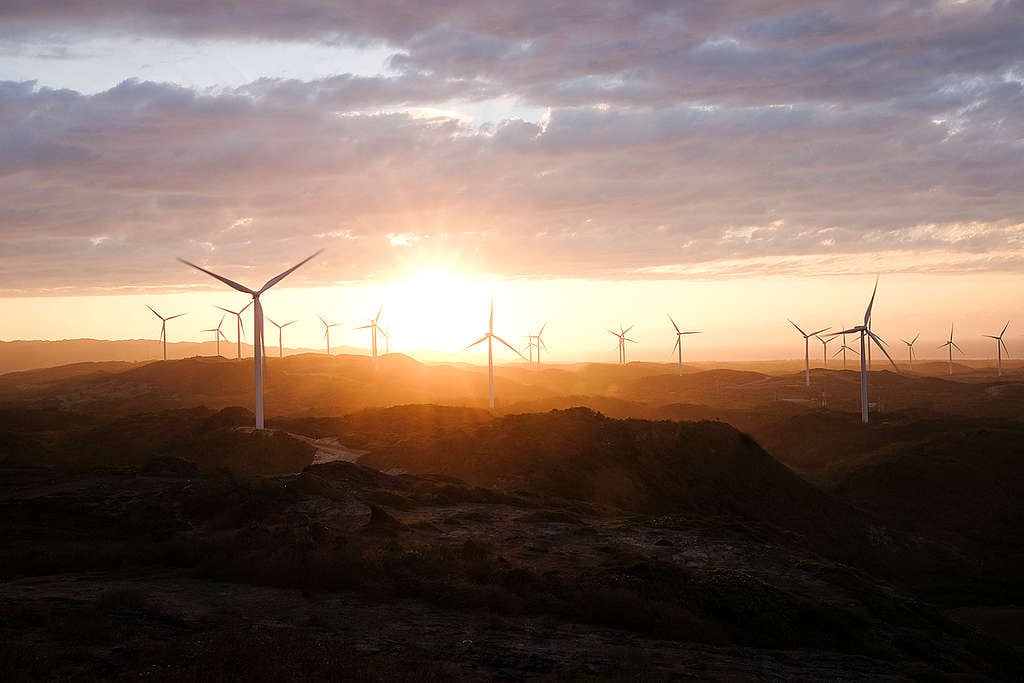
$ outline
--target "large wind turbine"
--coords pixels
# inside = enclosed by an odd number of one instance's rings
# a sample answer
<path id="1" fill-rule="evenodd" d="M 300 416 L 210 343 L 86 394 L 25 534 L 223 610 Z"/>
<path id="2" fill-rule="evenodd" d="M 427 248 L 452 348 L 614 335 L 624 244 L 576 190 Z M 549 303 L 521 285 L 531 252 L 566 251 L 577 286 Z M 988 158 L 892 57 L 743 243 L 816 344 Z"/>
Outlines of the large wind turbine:
<path id="1" fill-rule="evenodd" d="M 1002 354 L 1005 349 L 1008 358 L 1009 356 L 1008 351 L 1003 340 L 1003 337 L 1009 324 L 1008 320 L 1006 324 L 998 336 L 992 335 L 982 335 L 984 336 L 996 340 L 997 348 L 997 370 L 998 376 L 1002 376 Z"/>
<path id="2" fill-rule="evenodd" d="M 676 335 L 675 344 L 673 348 L 673 352 L 678 351 L 678 372 L 681 377 L 683 373 L 681 337 L 685 335 L 689 335 L 701 333 L 700 331 L 681 331 L 670 314 L 668 317 L 674 328 Z"/>
<path id="3" fill-rule="evenodd" d="M 379 326 L 379 322 L 382 312 L 382 304 L 378 309 L 377 316 L 370 320 L 369 324 L 354 329 L 358 330 L 365 329 L 371 329 L 371 348 L 374 370 L 377 370 L 378 364 L 378 334 L 383 334 L 386 340 L 388 334 Z"/>
<path id="4" fill-rule="evenodd" d="M 919 337 L 921 333 L 917 333 L 914 338 L 910 341 L 908 341 L 901 339 L 902 342 L 907 345 L 908 349 L 908 366 L 911 371 L 913 362 L 915 357 L 915 353 L 913 349 L 914 345 Z"/>
<path id="5" fill-rule="evenodd" d="M 831 341 L 835 340 L 836 336 L 835 335 L 823 337 L 819 335 L 815 335 L 818 340 L 823 344 L 823 367 L 827 367 L 828 356 L 827 351 L 827 346 Z"/>
<path id="6" fill-rule="evenodd" d="M 846 352 L 849 351 L 859 355 L 857 351 L 847 345 L 846 340 L 846 335 L 842 333 L 835 333 L 831 338 L 838 336 L 842 336 L 842 344 L 841 346 L 832 357 L 837 357 L 841 352 L 843 356 L 843 369 L 846 370 L 846 360 L 847 362 Z"/>
<path id="7" fill-rule="evenodd" d="M 323 317 L 318 315 L 319 319 L 323 325 L 325 330 L 325 335 L 327 350 L 327 355 L 331 355 L 330 341 L 329 332 L 330 328 L 334 327 L 339 325 L 341 323 L 328 323 Z"/>
<path id="8" fill-rule="evenodd" d="M 794 322 L 790 319 L 789 321 L 804 338 L 805 344 L 805 372 L 806 386 L 810 387 L 809 360 L 809 338 L 813 337 L 822 332 L 827 331 L 830 327 L 823 328 L 814 332 L 806 333 Z"/>
<path id="9" fill-rule="evenodd" d="M 528 360 L 521 353 L 506 341 L 493 332 L 494 313 L 493 298 L 490 304 L 489 324 L 488 331 L 479 339 L 470 344 L 463 349 L 463 352 L 484 341 L 487 341 L 488 358 L 489 400 L 489 409 L 494 410 L 494 386 L 493 363 L 493 341 L 495 339 L 503 344 L 524 360 Z"/>
<path id="10" fill-rule="evenodd" d="M 220 342 L 222 337 L 227 342 L 227 338 L 221 330 L 226 314 L 221 316 L 221 318 L 217 326 L 213 328 L 202 330 L 202 332 L 213 332 L 215 337 L 217 353 L 218 358 L 221 355 L 220 350 Z"/>
<path id="11" fill-rule="evenodd" d="M 263 385 L 263 344 L 264 322 L 263 309 L 260 300 L 260 296 L 287 276 L 323 251 L 322 249 L 297 264 L 269 280 L 258 290 L 254 290 L 180 258 L 179 261 L 211 276 L 238 291 L 251 295 L 253 307 L 254 351 L 255 414 L 256 429 L 260 430 L 264 428 Z"/>
<path id="12" fill-rule="evenodd" d="M 628 328 L 623 329 L 620 323 L 620 332 L 615 332 L 611 330 L 607 331 L 618 339 L 619 364 L 626 364 L 626 349 L 625 342 L 637 343 L 636 341 L 626 336 L 632 328 L 632 325 Z"/>
<path id="13" fill-rule="evenodd" d="M 163 360 L 167 361 L 167 348 L 166 325 L 167 321 L 183 316 L 184 313 L 171 316 L 165 318 L 156 311 L 152 307 L 147 305 L 147 308 L 162 321 L 160 337 L 163 348 Z"/>
<path id="14" fill-rule="evenodd" d="M 276 327 L 278 328 L 279 334 L 279 358 L 283 358 L 283 328 L 284 328 L 296 322 L 296 320 L 292 320 L 288 322 L 281 324 L 278 323 L 268 317 L 267 320 Z"/>
<path id="15" fill-rule="evenodd" d="M 941 349 L 945 347 L 948 348 L 948 371 L 949 377 L 953 375 L 952 349 L 955 348 L 963 355 L 965 355 L 958 345 L 953 341 L 953 325 L 951 322 L 950 336 L 948 341 L 936 348 Z"/>
<path id="16" fill-rule="evenodd" d="M 226 308 L 218 306 L 214 306 L 217 308 L 236 317 L 236 329 L 237 351 L 236 358 L 241 360 L 241 345 L 244 332 L 244 324 L 242 321 L 242 314 L 253 303 L 251 301 L 238 311 L 232 311 Z"/>
<path id="17" fill-rule="evenodd" d="M 874 289 L 863 319 L 863 324 L 837 333 L 836 334 L 842 335 L 855 333 L 860 335 L 861 385 L 861 417 L 863 423 L 868 424 L 868 385 L 867 362 L 867 350 L 872 342 L 883 352 L 898 373 L 898 368 L 886 349 L 882 339 L 869 329 L 873 304 L 878 284 L 877 276 Z"/>
<path id="18" fill-rule="evenodd" d="M 537 348 L 537 358 L 536 362 L 539 366 L 541 362 L 541 348 L 547 351 L 546 345 L 542 338 L 543 332 L 546 327 L 546 321 L 541 327 L 536 335 L 528 334 L 528 346 L 530 350 L 530 361 L 532 364 L 532 352 L 533 348 Z"/>

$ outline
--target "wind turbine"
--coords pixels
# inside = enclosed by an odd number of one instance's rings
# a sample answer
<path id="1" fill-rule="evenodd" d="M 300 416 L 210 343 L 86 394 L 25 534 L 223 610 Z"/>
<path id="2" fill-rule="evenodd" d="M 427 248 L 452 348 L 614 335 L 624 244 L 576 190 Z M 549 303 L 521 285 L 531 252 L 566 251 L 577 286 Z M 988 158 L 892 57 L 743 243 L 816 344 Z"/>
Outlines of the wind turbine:
<path id="1" fill-rule="evenodd" d="M 626 359 L 625 342 L 628 341 L 633 343 L 637 343 L 636 341 L 625 336 L 633 328 L 632 324 L 629 328 L 623 329 L 620 323 L 620 332 L 615 332 L 611 330 L 607 331 L 618 339 L 619 364 L 626 364 Z"/>
<path id="2" fill-rule="evenodd" d="M 255 417 L 256 429 L 260 430 L 264 428 L 263 385 L 263 362 L 264 358 L 263 347 L 264 319 L 260 296 L 290 274 L 322 252 L 321 249 L 297 264 L 269 280 L 258 290 L 254 290 L 180 258 L 178 260 L 220 281 L 236 290 L 252 296 L 254 337 L 254 373 L 255 395 Z"/>
<path id="3" fill-rule="evenodd" d="M 936 348 L 941 349 L 945 347 L 948 348 L 948 373 L 951 377 L 953 373 L 952 353 L 952 349 L 955 348 L 963 355 L 965 355 L 958 345 L 953 340 L 953 325 L 951 322 L 950 336 L 948 341 Z"/>
<path id="4" fill-rule="evenodd" d="M 827 362 L 828 358 L 827 349 L 828 344 L 835 339 L 835 335 L 829 336 L 824 338 L 819 335 L 815 335 L 818 340 L 823 344 L 823 367 L 827 367 Z"/>
<path id="5" fill-rule="evenodd" d="M 325 335 L 327 350 L 327 355 L 331 355 L 329 332 L 330 328 L 335 327 L 341 323 L 328 323 L 323 317 L 318 315 L 319 319 L 323 325 L 325 330 Z"/>
<path id="6" fill-rule="evenodd" d="M 371 341 L 371 347 L 374 369 L 377 370 L 378 356 L 378 333 L 383 334 L 386 340 L 388 334 L 379 326 L 379 322 L 382 312 L 382 304 L 378 309 L 376 317 L 370 320 L 369 324 L 354 329 L 358 330 L 365 329 L 370 329 L 372 338 Z"/>
<path id="7" fill-rule="evenodd" d="M 684 335 L 688 335 L 702 333 L 699 331 L 680 331 L 678 326 L 672 318 L 671 315 L 667 315 L 675 330 L 676 336 L 675 344 L 673 348 L 673 352 L 678 351 L 678 364 L 679 374 L 681 377 L 683 373 L 682 360 L 682 354 L 681 337 Z"/>
<path id="8" fill-rule="evenodd" d="M 1009 324 L 1008 320 L 1006 324 L 998 336 L 990 335 L 982 335 L 984 336 L 996 340 L 997 346 L 997 368 L 998 376 L 1002 376 L 1002 353 L 1005 349 L 1007 357 L 1009 357 L 1008 351 L 1003 340 L 1005 332 Z"/>
<path id="9" fill-rule="evenodd" d="M 873 304 L 877 290 L 878 278 L 876 278 L 874 289 L 863 319 L 863 324 L 837 333 L 841 335 L 858 333 L 860 337 L 861 383 L 861 419 L 864 424 L 868 424 L 868 385 L 867 362 L 867 350 L 872 342 L 883 352 L 898 373 L 898 367 L 884 347 L 882 339 L 869 329 Z"/>
<path id="10" fill-rule="evenodd" d="M 147 304 L 147 308 L 162 321 L 160 337 L 163 348 L 163 360 L 167 361 L 167 353 L 166 322 L 181 316 L 185 315 L 184 313 L 166 317 L 161 316 L 157 311 Z"/>
<path id="11" fill-rule="evenodd" d="M 241 344 L 244 333 L 244 324 L 241 315 L 253 303 L 251 301 L 238 311 L 232 311 L 226 308 L 218 306 L 214 306 L 218 309 L 236 316 L 236 321 L 237 359 L 241 359 Z"/>
<path id="12" fill-rule="evenodd" d="M 273 319 L 267 318 L 268 321 L 279 329 L 279 358 L 283 358 L 283 328 L 284 328 L 296 322 L 296 320 L 293 320 L 286 323 L 280 324 L 274 321 Z"/>
<path id="13" fill-rule="evenodd" d="M 220 356 L 220 341 L 222 337 L 227 342 L 227 337 L 223 333 L 221 329 L 226 315 L 223 314 L 217 326 L 213 328 L 202 330 L 202 332 L 213 332 L 215 337 L 217 352 L 217 356 Z"/>
<path id="14" fill-rule="evenodd" d="M 536 335 L 527 335 L 529 341 L 528 346 L 530 350 L 530 361 L 532 364 L 532 350 L 535 346 L 537 350 L 537 364 L 540 364 L 541 360 L 541 348 L 547 350 L 546 345 L 542 338 L 543 332 L 546 327 L 546 321 L 541 327 Z"/>
<path id="15" fill-rule="evenodd" d="M 912 369 L 912 365 L 915 355 L 913 347 L 920 335 L 918 332 L 913 339 L 909 342 L 905 340 L 901 339 L 902 342 L 907 345 L 908 349 L 908 366 L 911 371 Z"/>
<path id="16" fill-rule="evenodd" d="M 816 336 L 822 332 L 827 331 L 830 327 L 823 328 L 817 331 L 807 334 L 794 322 L 790 319 L 789 321 L 805 339 L 805 371 L 806 385 L 810 387 L 809 362 L 809 338 Z"/>
<path id="17" fill-rule="evenodd" d="M 494 410 L 494 386 L 493 363 L 493 341 L 495 339 L 503 344 L 524 360 L 527 360 L 520 352 L 499 336 L 493 333 L 494 312 L 493 297 L 490 304 L 489 324 L 488 331 L 479 339 L 470 344 L 463 349 L 463 352 L 482 342 L 487 340 L 488 358 L 489 400 L 489 409 Z"/>
<path id="18" fill-rule="evenodd" d="M 850 347 L 846 343 L 846 333 L 836 333 L 831 337 L 842 336 L 842 345 L 832 357 L 837 357 L 841 352 L 843 356 L 843 369 L 846 370 L 846 360 L 847 362 L 846 352 L 849 351 L 859 355 L 857 351 Z"/>

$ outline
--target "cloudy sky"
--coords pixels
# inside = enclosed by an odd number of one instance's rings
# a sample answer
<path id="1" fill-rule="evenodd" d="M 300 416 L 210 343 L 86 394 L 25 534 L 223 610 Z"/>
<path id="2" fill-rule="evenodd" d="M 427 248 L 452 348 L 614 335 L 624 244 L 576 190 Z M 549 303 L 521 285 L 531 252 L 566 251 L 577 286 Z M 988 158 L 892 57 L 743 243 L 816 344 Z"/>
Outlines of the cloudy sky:
<path id="1" fill-rule="evenodd" d="M 196 310 L 183 338 L 208 325 L 211 285 L 173 260 L 178 255 L 255 285 L 319 248 L 325 254 L 290 278 L 279 305 L 308 318 L 316 309 L 353 322 L 386 301 L 398 330 L 404 301 L 420 294 L 415 310 L 424 316 L 402 329 L 407 347 L 457 345 L 463 331 L 418 333 L 429 320 L 446 329 L 466 306 L 486 318 L 486 297 L 495 291 L 513 336 L 548 317 L 563 358 L 609 355 L 607 327 L 633 323 L 650 335 L 637 357 L 662 359 L 666 311 L 707 333 L 693 344 L 694 358 L 797 355 L 785 316 L 820 327 L 851 322 L 862 312 L 876 272 L 889 292 L 878 310 L 895 336 L 941 337 L 956 319 L 971 339 L 1024 312 L 1024 3 L 1011 0 L 588 2 L 266 0 L 260 3 L 12 0 L 0 4 L 0 291 L 0 339 L 152 336 L 142 300 Z M 316 324 L 309 323 L 298 342 L 317 344 Z M 109 310 L 130 311 L 110 323 Z"/>

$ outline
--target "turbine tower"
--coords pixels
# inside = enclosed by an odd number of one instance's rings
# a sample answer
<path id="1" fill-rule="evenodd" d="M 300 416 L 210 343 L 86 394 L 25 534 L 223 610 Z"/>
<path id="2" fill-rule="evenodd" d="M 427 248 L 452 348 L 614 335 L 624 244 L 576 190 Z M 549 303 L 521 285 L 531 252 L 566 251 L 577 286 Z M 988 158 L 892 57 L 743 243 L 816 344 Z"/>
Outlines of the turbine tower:
<path id="1" fill-rule="evenodd" d="M 322 249 L 297 264 L 269 280 L 258 290 L 254 290 L 180 258 L 178 260 L 220 281 L 238 291 L 251 295 L 253 307 L 254 351 L 255 416 L 255 425 L 258 430 L 264 430 L 263 382 L 263 344 L 264 322 L 263 309 L 259 297 L 290 274 L 322 252 Z"/>
<path id="2" fill-rule="evenodd" d="M 823 344 L 823 367 L 827 368 L 827 363 L 828 359 L 827 348 L 828 344 L 835 339 L 836 335 L 825 336 L 824 338 L 819 335 L 815 335 L 818 340 Z"/>
<path id="3" fill-rule="evenodd" d="M 869 329 L 873 304 L 877 290 L 878 280 L 877 275 L 872 295 L 864 315 L 863 324 L 837 333 L 841 335 L 850 334 L 860 334 L 861 386 L 861 419 L 864 424 L 868 424 L 868 385 L 867 362 L 867 350 L 872 342 L 883 352 L 898 373 L 898 368 L 885 348 L 883 340 Z"/>
<path id="4" fill-rule="evenodd" d="M 681 331 L 670 314 L 668 317 L 674 328 L 676 335 L 675 344 L 672 350 L 674 352 L 678 351 L 678 370 L 680 377 L 683 374 L 681 336 L 702 333 L 699 331 Z"/>
<path id="5" fill-rule="evenodd" d="M 488 358 L 489 400 L 489 409 L 494 410 L 494 385 L 493 362 L 493 340 L 497 340 L 515 353 L 524 360 L 527 360 L 520 352 L 499 336 L 493 333 L 494 312 L 493 297 L 490 304 L 489 324 L 488 331 L 479 339 L 470 344 L 463 349 L 464 352 L 484 341 L 487 341 Z"/>
<path id="6" fill-rule="evenodd" d="M 948 373 L 951 377 L 953 373 L 952 350 L 954 347 L 963 355 L 965 355 L 958 345 L 953 341 L 953 323 L 951 323 L 950 336 L 948 341 L 938 347 L 937 349 L 948 348 Z"/>
<path id="7" fill-rule="evenodd" d="M 354 329 L 358 330 L 365 329 L 371 329 L 371 350 L 373 361 L 374 369 L 376 372 L 378 365 L 378 334 L 383 334 L 386 340 L 388 334 L 379 326 L 379 322 L 382 312 L 382 304 L 378 309 L 377 316 L 370 320 L 369 324 Z"/>
<path id="8" fill-rule="evenodd" d="M 279 358 L 283 358 L 283 328 L 284 328 L 296 322 L 296 320 L 292 320 L 288 322 L 281 324 L 278 323 L 268 317 L 267 320 L 276 327 L 278 328 L 279 334 Z"/>
<path id="9" fill-rule="evenodd" d="M 854 354 L 859 355 L 856 350 L 846 344 L 846 333 L 836 333 L 831 337 L 842 336 L 842 345 L 832 357 L 834 358 L 842 352 L 843 358 L 843 369 L 846 370 L 846 363 L 847 359 L 846 354 L 847 351 L 853 352 Z"/>
<path id="10" fill-rule="evenodd" d="M 160 340 L 162 342 L 163 352 L 163 360 L 167 361 L 167 348 L 166 325 L 167 321 L 183 316 L 184 313 L 166 317 L 161 316 L 157 311 L 147 304 L 147 308 L 157 317 L 162 321 L 161 327 Z"/>
<path id="11" fill-rule="evenodd" d="M 546 345 L 542 338 L 543 333 L 547 323 L 545 322 L 541 327 L 536 335 L 527 335 L 528 341 L 528 347 L 530 350 L 530 362 L 533 363 L 532 354 L 533 347 L 537 349 L 537 358 L 536 362 L 539 366 L 541 362 L 541 348 L 547 351 Z"/>
<path id="12" fill-rule="evenodd" d="M 244 324 L 241 317 L 244 312 L 253 303 L 251 301 L 238 311 L 232 311 L 226 308 L 218 306 L 214 306 L 218 309 L 236 316 L 236 330 L 237 350 L 236 359 L 241 359 L 241 345 L 244 332 Z"/>
<path id="13" fill-rule="evenodd" d="M 633 324 L 628 328 L 623 329 L 620 323 L 620 332 L 615 332 L 611 330 L 607 331 L 618 339 L 619 364 L 626 364 L 626 349 L 625 342 L 637 343 L 636 341 L 626 336 L 633 327 Z"/>
<path id="14" fill-rule="evenodd" d="M 983 336 L 996 340 L 997 348 L 997 370 L 998 376 L 1002 377 L 1002 357 L 1003 351 L 1006 351 L 1007 358 L 1009 358 L 1008 350 L 1006 348 L 1004 340 L 1003 342 L 1003 337 L 1009 324 L 1008 320 L 1006 324 L 998 336 L 992 335 L 983 335 Z"/>
<path id="15" fill-rule="evenodd" d="M 220 342 L 222 337 L 227 342 L 227 338 L 223 333 L 221 329 L 226 315 L 223 314 L 217 326 L 213 328 L 202 330 L 202 332 L 213 332 L 215 337 L 217 353 L 218 358 L 221 355 L 220 350 Z"/>
<path id="16" fill-rule="evenodd" d="M 910 341 L 908 341 L 901 339 L 902 342 L 907 345 L 908 349 L 908 366 L 911 371 L 913 366 L 913 361 L 915 357 L 915 353 L 913 349 L 914 345 L 919 337 L 921 333 L 917 333 L 914 338 Z"/>
<path id="17" fill-rule="evenodd" d="M 805 342 L 805 372 L 806 386 L 810 387 L 809 360 L 809 338 L 816 336 L 822 332 L 827 331 L 830 327 L 823 328 L 817 331 L 810 333 L 806 333 L 794 322 L 790 319 L 789 321 L 803 337 Z"/>
<path id="18" fill-rule="evenodd" d="M 337 326 L 341 323 L 328 323 L 323 317 L 318 315 L 319 319 L 323 325 L 325 330 L 325 335 L 327 351 L 327 355 L 331 355 L 330 339 L 329 334 L 329 330 L 333 327 Z"/>

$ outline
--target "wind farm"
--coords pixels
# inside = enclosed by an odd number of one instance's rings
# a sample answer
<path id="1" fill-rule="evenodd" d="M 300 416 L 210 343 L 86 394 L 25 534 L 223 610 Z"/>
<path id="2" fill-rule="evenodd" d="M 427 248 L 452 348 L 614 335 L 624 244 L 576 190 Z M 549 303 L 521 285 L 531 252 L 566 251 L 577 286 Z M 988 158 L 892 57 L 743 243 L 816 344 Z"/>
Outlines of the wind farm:
<path id="1" fill-rule="evenodd" d="M 1024 16 L 1019 1 L 612 3 L 406 2 L 40 2 L 0 3 L 0 198 L 0 680 L 77 681 L 1024 681 L 1024 328 L 1019 327 L 1024 287 Z"/>

